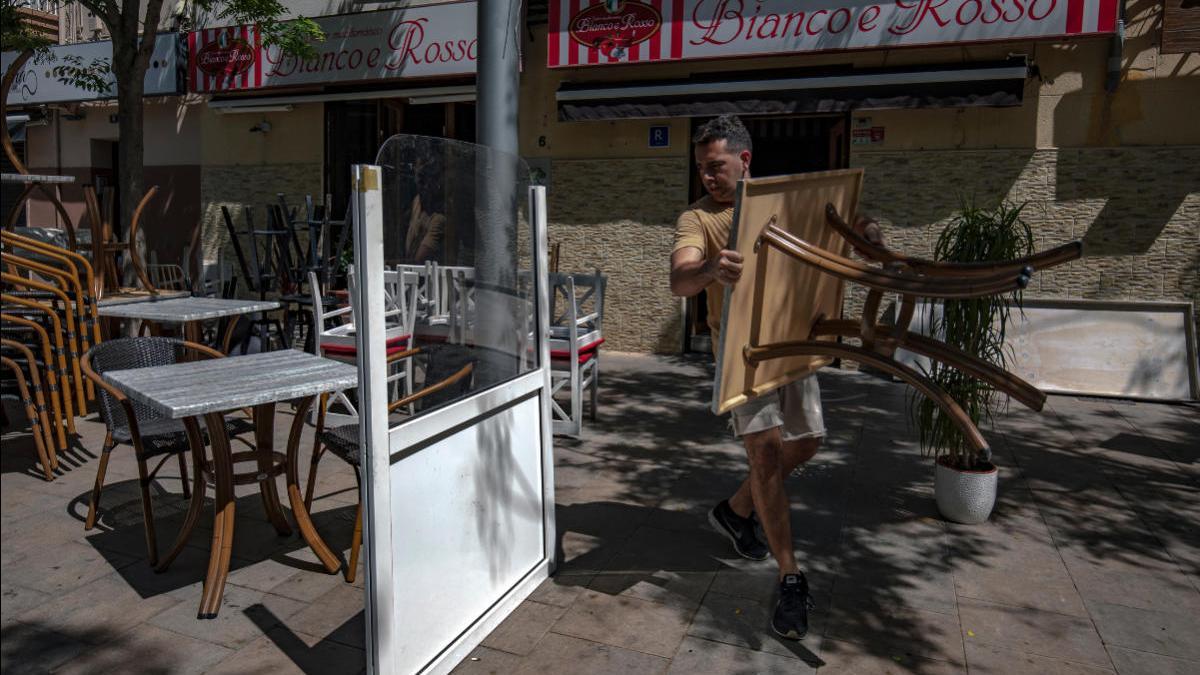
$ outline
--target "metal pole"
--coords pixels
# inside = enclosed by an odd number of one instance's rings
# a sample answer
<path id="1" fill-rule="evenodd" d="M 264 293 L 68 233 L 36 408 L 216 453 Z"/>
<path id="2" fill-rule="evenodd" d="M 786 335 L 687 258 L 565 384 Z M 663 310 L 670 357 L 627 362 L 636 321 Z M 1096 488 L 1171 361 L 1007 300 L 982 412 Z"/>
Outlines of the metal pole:
<path id="1" fill-rule="evenodd" d="M 516 289 L 516 217 L 520 207 L 518 146 L 519 44 L 520 0 L 479 0 L 477 12 L 478 58 L 477 67 L 477 137 L 479 143 L 497 152 L 481 154 L 476 169 L 476 181 L 479 204 L 476 228 L 476 313 L 475 344 L 481 349 L 475 377 L 477 385 L 486 386 L 514 376 L 519 368 L 514 339 L 516 330 L 510 296 L 501 289 Z"/>
<path id="2" fill-rule="evenodd" d="M 518 154 L 519 47 L 521 6 L 520 0 L 479 0 L 477 14 L 478 59 L 477 64 L 477 138 L 479 143 L 514 155 Z"/>

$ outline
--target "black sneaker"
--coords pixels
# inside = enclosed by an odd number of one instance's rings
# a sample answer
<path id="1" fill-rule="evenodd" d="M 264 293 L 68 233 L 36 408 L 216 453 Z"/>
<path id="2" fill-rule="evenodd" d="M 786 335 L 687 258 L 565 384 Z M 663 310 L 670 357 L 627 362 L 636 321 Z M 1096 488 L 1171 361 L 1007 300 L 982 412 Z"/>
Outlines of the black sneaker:
<path id="1" fill-rule="evenodd" d="M 803 639 L 808 631 L 808 611 L 811 605 L 808 582 L 803 573 L 799 572 L 793 574 L 787 574 L 780 583 L 778 599 L 771 624 L 773 631 L 782 637 L 795 640 Z"/>
<path id="2" fill-rule="evenodd" d="M 755 528 L 751 519 L 738 516 L 725 500 L 716 505 L 709 513 L 708 520 L 713 529 L 728 538 L 739 555 L 750 560 L 761 561 L 767 559 L 769 555 L 769 547 L 755 535 Z"/>

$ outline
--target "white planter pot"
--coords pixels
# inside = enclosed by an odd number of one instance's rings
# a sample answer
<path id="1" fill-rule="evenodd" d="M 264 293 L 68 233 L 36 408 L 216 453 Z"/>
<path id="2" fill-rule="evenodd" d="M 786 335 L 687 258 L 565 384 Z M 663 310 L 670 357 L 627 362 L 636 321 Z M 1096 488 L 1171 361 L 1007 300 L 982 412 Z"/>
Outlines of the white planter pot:
<path id="1" fill-rule="evenodd" d="M 987 520 L 994 506 L 997 492 L 998 471 L 994 465 L 987 471 L 963 471 L 944 466 L 939 459 L 935 464 L 935 497 L 939 511 L 945 519 L 964 524 L 978 524 Z"/>

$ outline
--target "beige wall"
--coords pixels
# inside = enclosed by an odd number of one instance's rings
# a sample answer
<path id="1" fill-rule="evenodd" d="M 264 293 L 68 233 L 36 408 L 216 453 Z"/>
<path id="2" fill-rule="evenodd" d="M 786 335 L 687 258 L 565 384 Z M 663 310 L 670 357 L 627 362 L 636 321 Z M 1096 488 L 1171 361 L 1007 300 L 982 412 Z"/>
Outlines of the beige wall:
<path id="1" fill-rule="evenodd" d="M 244 206 L 253 206 L 256 226 L 263 226 L 266 222 L 265 205 L 276 203 L 278 193 L 283 193 L 291 204 L 302 204 L 304 195 L 319 195 L 323 193 L 324 134 L 322 103 L 299 104 L 287 112 L 220 114 L 204 105 L 200 114 L 202 133 L 201 205 L 202 211 L 202 257 L 209 263 L 223 258 L 236 268 L 237 263 L 229 244 L 220 207 L 228 207 L 238 230 L 245 230 Z M 264 121 L 271 125 L 270 132 L 250 132 L 251 128 Z"/>
<path id="2" fill-rule="evenodd" d="M 1093 37 L 1064 44 L 1032 42 L 673 64 L 620 66 L 547 71 L 537 69 L 545 60 L 545 29 L 538 29 L 526 44 L 527 68 L 522 87 L 522 154 L 551 159 L 550 239 L 563 242 L 563 270 L 599 266 L 636 294 L 614 291 L 606 308 L 611 316 L 638 316 L 636 327 L 622 320 L 605 323 L 620 349 L 678 350 L 681 305 L 668 294 L 667 274 L 672 216 L 687 203 L 688 120 L 559 123 L 553 94 L 562 81 L 604 82 L 683 77 L 689 73 L 811 66 L 852 62 L 858 67 L 965 62 L 1004 58 L 1011 53 L 1028 54 L 1041 76 L 1029 79 L 1021 107 L 856 112 L 885 128 L 885 143 L 851 148 L 851 165 L 867 168 L 863 208 L 881 218 L 891 244 L 910 253 L 929 254 L 934 238 L 966 195 L 983 202 L 1004 198 L 1029 204 L 1025 212 L 1041 248 L 1079 237 L 1085 242 L 1086 259 L 1036 277 L 1029 295 L 1047 297 L 1166 299 L 1200 301 L 1200 126 L 1200 55 L 1160 55 L 1157 50 L 1161 5 L 1150 0 L 1127 2 L 1128 22 L 1120 82 L 1115 94 L 1104 91 L 1110 39 Z M 672 148 L 656 151 L 645 146 L 650 124 L 671 124 Z M 601 204 L 603 213 L 563 207 L 575 198 Z M 623 282 L 630 260 L 642 280 Z M 650 217 L 644 205 L 649 201 L 663 212 Z M 636 309 L 644 304 L 659 313 L 651 318 Z M 562 189 L 581 189 L 585 196 L 563 195 Z M 652 169 L 654 184 L 643 184 Z"/>
<path id="3" fill-rule="evenodd" d="M 159 191 L 151 203 L 142 223 L 148 247 L 156 252 L 160 262 L 177 263 L 199 219 L 199 174 L 201 139 L 198 106 L 185 104 L 177 97 L 146 99 L 144 114 L 144 183 L 146 187 L 157 186 Z M 83 220 L 84 209 L 82 186 L 93 182 L 102 174 L 113 180 L 112 143 L 119 143 L 118 125 L 109 117 L 117 113 L 117 106 L 88 104 L 78 108 L 84 119 L 68 120 L 61 114 L 50 125 L 27 128 L 27 161 L 33 173 L 66 174 L 75 177 L 75 182 L 61 187 L 62 199 L 73 223 L 89 226 Z M 60 227 L 57 214 L 46 200 L 35 200 L 28 214 L 31 224 Z"/>

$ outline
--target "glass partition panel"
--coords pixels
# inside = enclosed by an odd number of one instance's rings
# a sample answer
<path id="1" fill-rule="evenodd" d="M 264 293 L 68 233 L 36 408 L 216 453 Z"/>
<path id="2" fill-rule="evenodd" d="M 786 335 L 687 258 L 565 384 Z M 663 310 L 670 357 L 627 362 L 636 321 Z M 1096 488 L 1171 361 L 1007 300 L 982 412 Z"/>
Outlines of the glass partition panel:
<path id="1" fill-rule="evenodd" d="M 383 170 L 384 287 L 387 313 L 387 332 L 393 425 L 506 381 L 537 368 L 536 312 L 528 216 L 529 169 L 519 157 L 470 143 L 426 136 L 396 135 L 385 141 L 375 161 Z"/>

